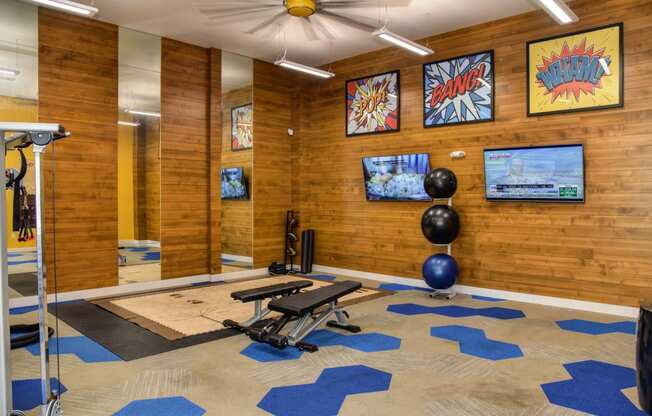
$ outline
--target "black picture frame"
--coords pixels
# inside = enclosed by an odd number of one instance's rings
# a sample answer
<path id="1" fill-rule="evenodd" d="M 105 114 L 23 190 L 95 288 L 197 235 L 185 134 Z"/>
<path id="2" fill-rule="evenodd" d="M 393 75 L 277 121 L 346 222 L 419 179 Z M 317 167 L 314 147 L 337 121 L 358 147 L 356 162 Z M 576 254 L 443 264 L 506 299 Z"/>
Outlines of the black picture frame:
<path id="1" fill-rule="evenodd" d="M 234 148 L 233 134 L 234 118 L 234 113 L 239 109 L 247 107 L 251 107 L 252 117 L 252 123 L 253 121 L 253 104 L 254 103 L 250 102 L 245 104 L 233 107 L 231 107 L 231 126 L 230 133 L 231 151 L 240 151 L 249 150 L 253 148 L 253 125 L 252 128 L 252 145 L 249 147 Z"/>
<path id="2" fill-rule="evenodd" d="M 373 135 L 393 133 L 397 133 L 400 132 L 401 126 L 401 97 L 400 74 L 400 70 L 393 70 L 347 80 L 344 83 L 344 109 L 345 113 L 344 122 L 345 120 L 344 127 L 346 138 L 355 137 Z M 349 133 L 348 128 L 348 112 L 349 108 L 348 97 L 348 87 L 349 83 L 356 82 L 362 80 L 379 76 L 389 75 L 392 74 L 396 74 L 397 102 L 397 125 L 396 129 L 375 131 L 376 132 Z"/>
<path id="3" fill-rule="evenodd" d="M 537 117 L 570 113 L 605 110 L 603 109 L 624 108 L 624 92 L 625 88 L 624 79 L 624 24 L 620 22 L 597 27 L 551 36 L 544 38 L 526 42 L 526 91 L 527 117 Z M 566 37 L 575 36 L 583 34 L 613 28 L 618 26 L 619 30 L 619 82 L 620 86 L 619 97 L 619 103 L 592 107 L 559 110 L 533 113 L 530 104 L 531 84 L 530 79 L 531 75 L 530 68 L 530 45 L 533 44 L 555 40 Z"/>
<path id="4" fill-rule="evenodd" d="M 422 89 L 423 123 L 423 128 L 438 128 L 455 126 L 460 125 L 484 123 L 491 122 L 495 122 L 495 101 L 496 97 L 495 78 L 495 54 L 493 49 L 487 50 L 451 57 L 422 64 Z M 491 58 L 491 117 L 487 119 L 479 120 L 460 121 L 443 124 L 427 124 L 426 115 L 427 110 L 426 105 L 426 67 L 436 64 L 453 61 L 482 54 L 489 54 Z"/>

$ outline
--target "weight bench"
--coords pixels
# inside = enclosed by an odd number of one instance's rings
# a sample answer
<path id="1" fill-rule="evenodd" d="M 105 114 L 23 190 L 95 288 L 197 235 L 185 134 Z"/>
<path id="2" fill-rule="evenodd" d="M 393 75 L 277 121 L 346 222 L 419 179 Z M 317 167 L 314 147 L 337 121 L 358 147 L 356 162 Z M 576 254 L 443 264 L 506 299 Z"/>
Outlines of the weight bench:
<path id="1" fill-rule="evenodd" d="M 337 319 L 327 322 L 327 326 L 335 327 L 356 333 L 361 331 L 360 327 L 347 323 L 348 314 L 336 305 L 340 298 L 362 288 L 361 283 L 350 281 L 343 281 L 325 287 L 273 300 L 268 305 L 268 310 L 283 313 L 279 319 L 261 328 L 249 328 L 246 332 L 252 340 L 269 344 L 279 349 L 289 346 L 293 346 L 305 351 L 314 352 L 318 350 L 318 346 L 301 341 L 308 335 L 330 317 L 333 313 Z M 279 333 L 290 320 L 298 321 L 286 336 Z M 319 310 L 323 306 L 327 307 Z"/>
<path id="2" fill-rule="evenodd" d="M 313 282 L 306 280 L 296 281 L 240 291 L 231 293 L 231 297 L 236 300 L 246 303 L 254 301 L 254 315 L 243 323 L 239 323 L 232 320 L 226 320 L 222 322 L 224 326 L 237 329 L 243 332 L 252 325 L 261 320 L 270 313 L 269 309 L 263 307 L 262 302 L 266 299 L 275 299 L 299 293 L 301 289 L 312 286 Z"/>

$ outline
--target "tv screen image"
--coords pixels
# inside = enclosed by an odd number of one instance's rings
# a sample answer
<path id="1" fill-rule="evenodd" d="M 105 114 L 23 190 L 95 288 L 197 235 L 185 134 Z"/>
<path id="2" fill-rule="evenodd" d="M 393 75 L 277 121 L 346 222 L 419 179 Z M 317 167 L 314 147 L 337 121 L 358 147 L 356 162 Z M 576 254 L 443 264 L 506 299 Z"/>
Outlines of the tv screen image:
<path id="1" fill-rule="evenodd" d="M 584 202 L 584 163 L 583 144 L 572 145 L 545 146 L 521 148 L 489 149 L 484 151 L 484 157 L 486 196 L 487 200 L 580 202 Z"/>
<path id="2" fill-rule="evenodd" d="M 248 194 L 243 167 L 238 167 L 236 168 L 225 168 L 221 170 L 221 199 L 227 200 L 231 199 L 240 200 L 248 200 Z"/>
<path id="3" fill-rule="evenodd" d="M 430 168 L 428 154 L 407 154 L 394 156 L 368 157 L 363 159 L 363 167 L 367 200 L 372 201 L 431 201 L 424 188 L 424 178 Z"/>

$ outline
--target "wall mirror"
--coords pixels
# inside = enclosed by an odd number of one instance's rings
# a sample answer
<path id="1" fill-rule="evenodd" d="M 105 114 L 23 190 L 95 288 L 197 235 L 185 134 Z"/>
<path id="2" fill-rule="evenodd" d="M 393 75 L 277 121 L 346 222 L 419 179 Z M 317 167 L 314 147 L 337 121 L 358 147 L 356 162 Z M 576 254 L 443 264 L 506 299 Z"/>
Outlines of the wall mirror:
<path id="1" fill-rule="evenodd" d="M 234 272 L 252 269 L 253 263 L 253 249 L 252 245 L 253 229 L 252 192 L 251 193 L 253 151 L 255 136 L 253 129 L 254 106 L 253 101 L 253 60 L 247 57 L 223 51 L 221 80 L 222 92 L 222 117 L 223 123 L 220 183 L 221 213 L 221 255 L 222 273 Z"/>
<path id="2" fill-rule="evenodd" d="M 118 248 L 119 284 L 141 283 L 161 279 L 160 242 L 160 122 L 161 100 L 161 37 L 121 28 L 119 32 L 119 99 L 117 180 L 118 200 Z"/>
<path id="3" fill-rule="evenodd" d="M 17 1 L 1 1 L 0 6 L 0 122 L 38 122 L 38 14 L 37 7 Z M 10 298 L 37 295 L 35 224 L 34 202 L 35 198 L 34 157 L 31 146 L 20 152 L 16 150 L 8 151 L 5 157 L 6 172 L 17 179 L 6 190 L 6 230 L 8 253 L 9 290 Z"/>

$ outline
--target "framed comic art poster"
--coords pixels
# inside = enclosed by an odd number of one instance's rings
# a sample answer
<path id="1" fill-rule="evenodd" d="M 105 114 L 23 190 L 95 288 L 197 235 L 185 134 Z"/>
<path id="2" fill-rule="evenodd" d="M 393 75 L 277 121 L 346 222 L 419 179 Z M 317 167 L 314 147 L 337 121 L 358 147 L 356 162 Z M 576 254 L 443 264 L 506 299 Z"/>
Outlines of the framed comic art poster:
<path id="1" fill-rule="evenodd" d="M 347 81 L 345 86 L 346 94 L 346 137 L 361 135 L 395 132 L 400 131 L 400 80 L 398 71 L 384 73 Z"/>
<path id="2" fill-rule="evenodd" d="M 533 41 L 527 43 L 527 84 L 528 116 L 536 116 L 619 107 L 623 107 L 623 24 L 615 24 L 609 26 Z"/>
<path id="3" fill-rule="evenodd" d="M 477 53 L 425 64 L 423 68 L 424 102 L 424 127 L 438 127 L 469 123 L 485 122 L 494 120 L 494 57 L 493 50 Z"/>

